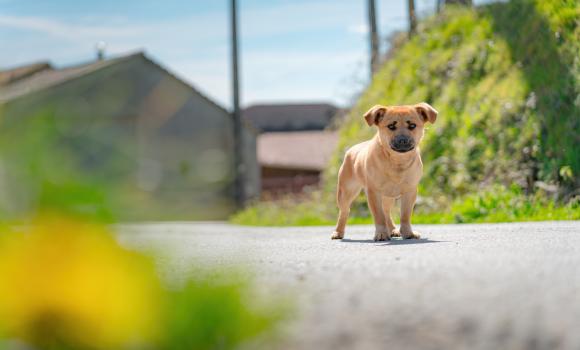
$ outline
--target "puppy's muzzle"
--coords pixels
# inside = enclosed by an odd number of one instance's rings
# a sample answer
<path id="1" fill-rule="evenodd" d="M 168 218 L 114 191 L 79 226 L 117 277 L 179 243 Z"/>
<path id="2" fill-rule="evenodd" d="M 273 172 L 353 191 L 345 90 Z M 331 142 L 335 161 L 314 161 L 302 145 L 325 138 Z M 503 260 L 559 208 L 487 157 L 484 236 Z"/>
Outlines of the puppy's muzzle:
<path id="1" fill-rule="evenodd" d="M 410 151 L 415 148 L 415 144 L 414 139 L 408 136 L 402 135 L 398 135 L 392 140 L 391 144 L 391 148 L 397 152 L 402 153 L 404 153 Z"/>

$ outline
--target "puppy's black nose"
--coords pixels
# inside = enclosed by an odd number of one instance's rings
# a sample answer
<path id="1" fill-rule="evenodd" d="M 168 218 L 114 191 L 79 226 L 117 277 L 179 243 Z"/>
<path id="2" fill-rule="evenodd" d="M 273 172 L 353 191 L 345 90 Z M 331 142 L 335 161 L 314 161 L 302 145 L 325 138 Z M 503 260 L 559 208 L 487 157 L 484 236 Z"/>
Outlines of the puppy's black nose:
<path id="1" fill-rule="evenodd" d="M 410 143 L 410 139 L 408 137 L 402 136 L 397 136 L 395 139 L 395 144 L 401 146 L 405 146 L 409 144 Z"/>
<path id="2" fill-rule="evenodd" d="M 403 135 L 397 135 L 393 140 L 392 144 L 392 148 L 397 151 L 407 151 L 413 148 L 414 146 L 414 140 L 410 137 Z"/>

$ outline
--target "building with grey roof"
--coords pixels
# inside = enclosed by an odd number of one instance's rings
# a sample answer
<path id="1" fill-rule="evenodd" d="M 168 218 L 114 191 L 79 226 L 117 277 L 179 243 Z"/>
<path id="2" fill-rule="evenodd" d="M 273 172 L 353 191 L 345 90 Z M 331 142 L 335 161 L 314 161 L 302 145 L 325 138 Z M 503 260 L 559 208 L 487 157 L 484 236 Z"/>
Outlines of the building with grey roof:
<path id="1" fill-rule="evenodd" d="M 322 130 L 329 126 L 334 117 L 339 113 L 340 109 L 332 104 L 326 103 L 296 103 L 294 104 L 267 104 L 253 105 L 243 110 L 243 118 L 249 122 L 257 129 L 261 132 L 284 132 L 314 130 Z"/>
<path id="2" fill-rule="evenodd" d="M 261 169 L 262 181 L 262 193 L 267 197 L 275 197 L 281 194 L 301 192 L 310 187 L 316 187 L 320 184 L 322 172 L 329 164 L 338 144 L 338 133 L 334 131 L 315 131 L 271 132 L 260 134 L 258 140 L 258 159 Z"/>
<path id="3" fill-rule="evenodd" d="M 258 137 L 258 161 L 261 171 L 261 181 L 263 198 L 274 198 L 287 193 L 299 193 L 309 188 L 318 187 L 322 179 L 321 175 L 336 147 L 338 138 L 337 133 L 331 131 L 335 118 L 339 118 L 344 111 L 329 103 L 294 103 L 292 104 L 264 104 L 251 106 L 243 110 L 243 118 L 254 126 L 261 133 Z"/>
<path id="4" fill-rule="evenodd" d="M 86 172 L 115 183 L 127 193 L 126 198 L 137 198 L 136 202 L 145 203 L 164 212 L 149 211 L 146 218 L 198 219 L 223 218 L 234 210 L 233 193 L 233 122 L 228 111 L 142 53 L 142 52 L 115 58 L 95 61 L 71 67 L 57 68 L 46 62 L 0 71 L 0 138 L 14 138 L 14 146 L 21 140 L 33 139 L 38 120 L 44 120 L 45 129 L 53 128 L 58 135 L 58 145 L 64 145 Z M 252 127 L 244 125 L 244 164 L 246 171 L 246 192 L 251 196 L 259 195 L 260 179 L 256 155 L 256 133 Z M 135 209 L 135 213 L 127 213 L 129 218 L 142 218 L 143 211 Z M 32 192 L 25 188 L 3 188 L 9 192 Z M 35 200 L 31 194 L 20 203 L 25 207 Z M 121 157 L 111 161 L 113 153 Z M 24 196 L 10 196 L 11 200 Z M 14 154 L 11 159 L 18 159 L 18 154 Z"/>

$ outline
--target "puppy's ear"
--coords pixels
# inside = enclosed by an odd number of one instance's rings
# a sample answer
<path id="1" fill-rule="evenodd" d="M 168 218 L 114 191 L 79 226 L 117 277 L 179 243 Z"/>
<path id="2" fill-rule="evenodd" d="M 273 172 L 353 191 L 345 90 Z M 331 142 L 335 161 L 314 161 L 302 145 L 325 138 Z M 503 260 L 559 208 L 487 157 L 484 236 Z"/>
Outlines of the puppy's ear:
<path id="1" fill-rule="evenodd" d="M 422 118 L 424 122 L 436 123 L 435 122 L 437 118 L 438 114 L 438 112 L 432 106 L 424 102 L 417 104 L 414 106 L 417 111 Z"/>
<path id="2" fill-rule="evenodd" d="M 375 105 L 375 106 L 368 110 L 364 115 L 364 117 L 366 121 L 369 126 L 376 125 L 377 125 L 384 116 L 387 110 L 387 107 L 379 105 Z"/>

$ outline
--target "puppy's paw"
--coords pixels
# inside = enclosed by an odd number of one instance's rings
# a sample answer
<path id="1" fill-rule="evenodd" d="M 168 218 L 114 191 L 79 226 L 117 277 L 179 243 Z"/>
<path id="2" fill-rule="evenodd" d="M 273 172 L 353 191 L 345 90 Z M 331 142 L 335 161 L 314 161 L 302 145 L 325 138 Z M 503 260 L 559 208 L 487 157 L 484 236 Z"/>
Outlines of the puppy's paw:
<path id="1" fill-rule="evenodd" d="M 391 235 L 391 237 L 401 237 L 401 234 L 399 230 L 395 229 L 393 229 Z"/>
<path id="2" fill-rule="evenodd" d="M 391 235 L 389 232 L 385 231 L 377 231 L 375 232 L 374 241 L 382 241 L 389 240 L 391 239 Z"/>
<path id="3" fill-rule="evenodd" d="M 412 231 L 411 229 L 407 229 L 401 228 L 400 233 L 404 240 L 405 239 L 420 239 L 421 237 L 420 233 L 416 231 Z"/>
<path id="4" fill-rule="evenodd" d="M 332 240 L 341 239 L 343 239 L 344 235 L 344 233 L 341 233 L 337 231 L 334 231 L 331 237 Z"/>

